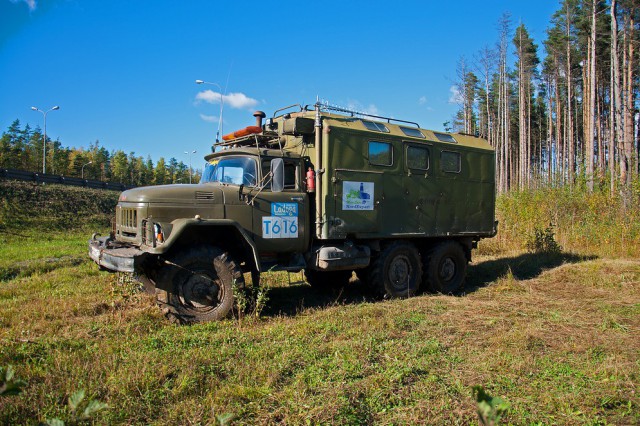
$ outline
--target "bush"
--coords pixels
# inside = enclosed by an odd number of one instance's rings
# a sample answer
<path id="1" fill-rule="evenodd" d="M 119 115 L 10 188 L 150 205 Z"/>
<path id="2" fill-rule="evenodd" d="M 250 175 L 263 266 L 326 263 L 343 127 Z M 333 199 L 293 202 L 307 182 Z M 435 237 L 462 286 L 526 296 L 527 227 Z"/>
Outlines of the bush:
<path id="1" fill-rule="evenodd" d="M 547 254 L 561 253 L 562 249 L 555 239 L 555 235 L 552 223 L 548 227 L 543 230 L 537 227 L 534 228 L 534 233 L 530 237 L 526 244 L 527 250 L 532 253 L 549 253 Z"/>

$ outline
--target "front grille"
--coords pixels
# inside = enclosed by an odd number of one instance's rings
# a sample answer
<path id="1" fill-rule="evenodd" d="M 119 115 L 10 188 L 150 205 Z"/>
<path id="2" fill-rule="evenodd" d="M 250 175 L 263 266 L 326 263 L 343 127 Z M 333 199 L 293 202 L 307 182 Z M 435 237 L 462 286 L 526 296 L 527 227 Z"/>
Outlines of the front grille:
<path id="1" fill-rule="evenodd" d="M 121 211 L 121 217 L 119 222 L 123 227 L 132 228 L 137 228 L 137 209 L 122 208 Z"/>
<path id="2" fill-rule="evenodd" d="M 116 213 L 116 233 L 123 237 L 131 238 L 135 238 L 137 236 L 138 224 L 138 213 L 137 209 L 133 208 L 126 208 L 118 207 Z"/>

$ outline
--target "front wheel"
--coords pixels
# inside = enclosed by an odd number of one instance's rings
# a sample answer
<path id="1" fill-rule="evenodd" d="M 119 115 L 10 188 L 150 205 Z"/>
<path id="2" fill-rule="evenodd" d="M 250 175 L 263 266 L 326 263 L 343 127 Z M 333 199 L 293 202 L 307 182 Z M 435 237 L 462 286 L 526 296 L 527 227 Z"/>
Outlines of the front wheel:
<path id="1" fill-rule="evenodd" d="M 227 316 L 233 307 L 234 299 L 233 289 L 234 285 L 242 287 L 244 282 L 242 272 L 231 258 L 221 250 L 214 247 L 202 246 L 184 251 L 172 257 L 162 269 L 158 275 L 159 286 L 167 290 L 158 290 L 157 295 L 158 302 L 167 317 L 171 320 L 184 324 L 203 322 L 223 319 Z"/>
<path id="2" fill-rule="evenodd" d="M 446 241 L 437 245 L 431 249 L 425 258 L 425 287 L 432 292 L 446 294 L 453 294 L 459 291 L 463 285 L 465 277 L 467 265 L 467 260 L 461 245 L 454 241 Z"/>

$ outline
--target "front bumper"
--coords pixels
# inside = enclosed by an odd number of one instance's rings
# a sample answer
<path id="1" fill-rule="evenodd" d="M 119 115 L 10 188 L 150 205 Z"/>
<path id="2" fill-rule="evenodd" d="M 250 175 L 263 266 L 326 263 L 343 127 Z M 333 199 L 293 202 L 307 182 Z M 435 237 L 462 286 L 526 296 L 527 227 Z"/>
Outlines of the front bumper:
<path id="1" fill-rule="evenodd" d="M 96 238 L 95 236 L 88 242 L 89 256 L 100 266 L 113 272 L 137 272 L 144 259 L 149 254 L 136 247 L 116 243 L 107 237 Z"/>

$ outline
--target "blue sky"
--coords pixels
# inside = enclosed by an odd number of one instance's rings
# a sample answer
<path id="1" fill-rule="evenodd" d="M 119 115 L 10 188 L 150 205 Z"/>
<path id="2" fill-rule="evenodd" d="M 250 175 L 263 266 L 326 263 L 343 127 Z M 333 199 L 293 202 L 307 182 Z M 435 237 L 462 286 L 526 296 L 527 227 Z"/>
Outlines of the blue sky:
<path id="1" fill-rule="evenodd" d="M 196 78 L 220 84 L 225 94 L 224 133 L 253 124 L 252 112 L 259 109 L 271 116 L 276 109 L 292 104 L 312 104 L 317 96 L 338 105 L 417 122 L 423 127 L 438 130 L 458 109 L 450 100 L 457 62 L 463 54 L 469 62 L 483 46 L 494 46 L 498 37 L 497 22 L 505 10 L 511 13 L 514 28 L 522 21 L 540 46 L 558 1 L 471 0 L 449 1 L 316 1 L 310 2 L 190 1 L 0 0 L 0 130 L 4 131 L 17 118 L 23 125 L 42 126 L 42 114 L 30 110 L 31 105 L 44 110 L 59 104 L 60 109 L 47 115 L 47 135 L 66 146 L 85 147 L 97 140 L 109 150 L 120 149 L 157 160 L 162 157 L 189 162 L 183 151 L 198 150 L 197 158 L 209 152 L 218 127 L 220 90 L 214 86 L 195 85 Z"/>

